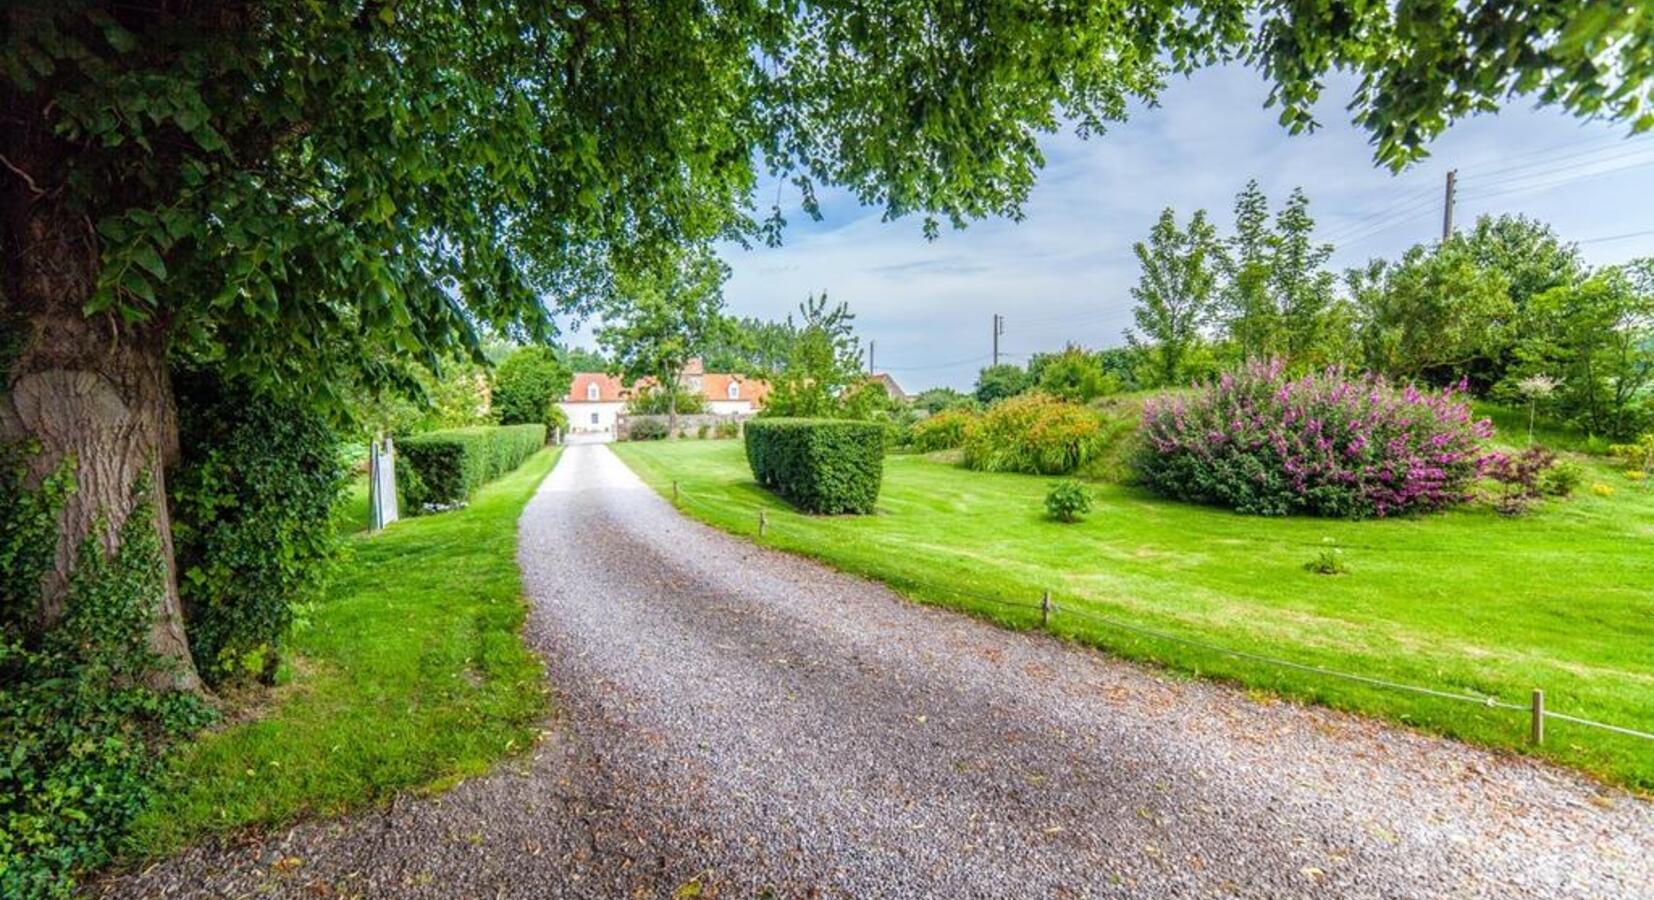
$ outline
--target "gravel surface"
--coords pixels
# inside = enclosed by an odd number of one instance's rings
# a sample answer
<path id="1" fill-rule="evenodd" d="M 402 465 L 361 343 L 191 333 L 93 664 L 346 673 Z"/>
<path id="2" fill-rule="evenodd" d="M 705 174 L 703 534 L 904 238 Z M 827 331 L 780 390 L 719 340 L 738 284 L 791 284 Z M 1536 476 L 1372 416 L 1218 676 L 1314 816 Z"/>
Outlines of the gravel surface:
<path id="1" fill-rule="evenodd" d="M 519 555 L 533 606 L 527 639 L 545 655 L 560 712 L 533 754 L 433 799 L 409 799 L 353 818 L 205 846 L 101 888 L 111 896 L 702 897 L 1105 897 L 1110 896 L 1649 897 L 1654 875 L 1654 805 L 1558 769 L 1320 709 L 1255 702 L 1230 687 L 1178 680 L 1040 635 L 1014 633 L 962 616 L 905 602 L 883 587 L 717 532 L 678 515 L 602 445 L 571 446 L 522 517 Z"/>

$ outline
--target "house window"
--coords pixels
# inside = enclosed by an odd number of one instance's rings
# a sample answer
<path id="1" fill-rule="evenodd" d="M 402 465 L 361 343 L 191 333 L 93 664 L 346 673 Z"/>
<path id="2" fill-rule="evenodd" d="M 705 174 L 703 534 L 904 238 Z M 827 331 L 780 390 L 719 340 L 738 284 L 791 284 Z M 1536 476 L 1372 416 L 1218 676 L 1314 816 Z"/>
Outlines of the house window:
<path id="1" fill-rule="evenodd" d="M 598 412 L 592 412 L 590 419 L 591 424 L 596 425 L 600 423 L 600 416 Z"/>
<path id="2" fill-rule="evenodd" d="M 729 383 L 727 390 L 728 399 L 733 400 L 739 399 L 739 384 L 733 381 Z"/>
<path id="3" fill-rule="evenodd" d="M 587 385 L 587 400 L 594 402 L 599 400 L 600 396 L 600 388 L 598 384 L 594 382 Z"/>

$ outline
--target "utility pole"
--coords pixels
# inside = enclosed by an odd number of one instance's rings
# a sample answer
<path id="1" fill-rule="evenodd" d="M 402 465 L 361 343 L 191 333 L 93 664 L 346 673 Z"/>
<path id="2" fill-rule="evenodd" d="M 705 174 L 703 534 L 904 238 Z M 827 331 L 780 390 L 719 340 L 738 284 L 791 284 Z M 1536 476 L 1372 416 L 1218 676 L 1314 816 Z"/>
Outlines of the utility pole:
<path id="1" fill-rule="evenodd" d="M 874 361 L 874 354 L 876 345 L 876 341 L 870 340 L 868 348 L 868 374 L 871 375 L 876 372 Z"/>
<path id="2" fill-rule="evenodd" d="M 1004 332 L 1004 317 L 999 314 L 994 314 L 992 331 L 993 333 L 993 339 L 992 364 L 998 367 L 1000 354 L 999 345 L 999 338 Z"/>
<path id="3" fill-rule="evenodd" d="M 1456 169 L 1447 171 L 1445 192 L 1442 237 L 1444 242 L 1451 237 L 1453 230 L 1453 217 L 1456 198 Z"/>

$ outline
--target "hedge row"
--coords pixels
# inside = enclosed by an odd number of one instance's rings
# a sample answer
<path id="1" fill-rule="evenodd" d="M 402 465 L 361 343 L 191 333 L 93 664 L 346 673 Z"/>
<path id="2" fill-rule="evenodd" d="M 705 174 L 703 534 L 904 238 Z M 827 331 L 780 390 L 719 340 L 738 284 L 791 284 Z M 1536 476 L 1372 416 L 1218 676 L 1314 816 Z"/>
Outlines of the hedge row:
<path id="1" fill-rule="evenodd" d="M 805 511 L 827 514 L 872 512 L 881 486 L 884 448 L 884 426 L 863 420 L 779 419 L 754 419 L 745 425 L 745 450 L 756 481 L 782 495 Z"/>
<path id="2" fill-rule="evenodd" d="M 430 507 L 445 507 L 465 502 L 476 488 L 513 470 L 546 444 L 546 425 L 537 423 L 507 426 L 482 426 L 429 432 L 405 438 L 398 442 L 397 483 L 408 512 L 416 514 Z"/>

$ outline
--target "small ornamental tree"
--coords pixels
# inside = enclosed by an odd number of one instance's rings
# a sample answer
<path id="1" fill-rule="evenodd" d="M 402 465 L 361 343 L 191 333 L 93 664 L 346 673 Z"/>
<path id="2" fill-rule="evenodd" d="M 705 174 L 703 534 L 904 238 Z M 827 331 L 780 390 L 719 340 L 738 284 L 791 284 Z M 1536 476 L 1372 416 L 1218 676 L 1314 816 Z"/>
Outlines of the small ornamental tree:
<path id="1" fill-rule="evenodd" d="M 1473 420 L 1470 407 L 1454 390 L 1424 393 L 1411 386 L 1397 390 L 1377 376 L 1350 377 L 1335 369 L 1291 379 L 1279 363 L 1249 365 L 1190 396 L 1175 396 L 1150 402 L 1143 413 L 1142 446 L 1135 467 L 1146 486 L 1173 498 L 1227 506 L 1246 513 L 1276 515 L 1295 513 L 1360 518 L 1433 510 L 1464 501 L 1489 460 L 1479 442 L 1492 434 L 1489 422 Z"/>
<path id="2" fill-rule="evenodd" d="M 863 376 L 859 341 L 854 332 L 854 316 L 846 303 L 830 304 L 826 294 L 808 296 L 800 305 L 797 321 L 790 314 L 785 324 L 792 337 L 783 365 L 771 378 L 771 391 L 763 412 L 764 417 L 810 418 L 844 416 L 845 396 Z M 867 394 L 862 399 L 864 403 L 881 399 Z"/>

